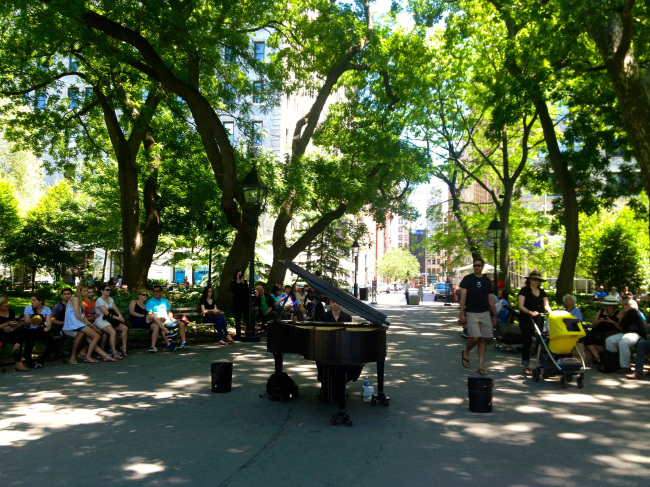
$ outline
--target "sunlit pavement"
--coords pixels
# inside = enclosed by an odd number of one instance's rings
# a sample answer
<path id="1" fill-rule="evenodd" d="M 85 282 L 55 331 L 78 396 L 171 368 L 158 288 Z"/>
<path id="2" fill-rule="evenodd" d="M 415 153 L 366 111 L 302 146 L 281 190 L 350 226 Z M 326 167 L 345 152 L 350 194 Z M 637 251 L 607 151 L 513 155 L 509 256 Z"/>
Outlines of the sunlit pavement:
<path id="1" fill-rule="evenodd" d="M 162 350 L 156 355 L 137 350 L 119 363 L 66 365 L 52 361 L 43 369 L 20 374 L 13 371 L 0 375 L 2 413 L 0 420 L 0 486 L 47 485 L 140 485 L 305 486 L 395 485 L 408 486 L 460 485 L 495 486 L 605 486 L 648 485 L 650 474 L 650 382 L 627 381 L 619 376 L 588 372 L 584 389 L 578 390 L 573 383 L 563 391 L 556 379 L 536 383 L 522 377 L 519 355 L 500 352 L 490 345 L 486 364 L 495 383 L 493 413 L 469 413 L 467 379 L 476 373 L 476 352 L 471 353 L 472 369 L 462 369 L 459 357 L 466 343 L 458 336 L 457 307 L 434 303 L 428 292 L 422 305 L 406 307 L 404 293 L 379 294 L 377 307 L 387 313 L 391 322 L 386 372 L 386 392 L 392 397 L 389 408 L 361 402 L 361 383 L 349 383 L 348 407 L 354 427 L 330 426 L 329 419 L 336 406 L 318 402 L 315 365 L 296 355 L 285 355 L 285 368 L 300 387 L 301 397 L 285 404 L 260 398 L 274 364 L 263 342 L 228 346 L 202 345 L 172 354 Z M 228 394 L 211 393 L 210 363 L 226 359 L 234 359 L 233 390 Z M 368 364 L 363 372 L 376 387 L 375 364 Z"/>

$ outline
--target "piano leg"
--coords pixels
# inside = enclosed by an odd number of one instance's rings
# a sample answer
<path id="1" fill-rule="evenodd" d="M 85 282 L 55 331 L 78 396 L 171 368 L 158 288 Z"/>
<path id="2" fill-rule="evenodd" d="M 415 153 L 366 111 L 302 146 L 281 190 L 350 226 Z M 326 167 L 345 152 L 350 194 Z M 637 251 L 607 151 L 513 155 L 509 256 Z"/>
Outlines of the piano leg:
<path id="1" fill-rule="evenodd" d="M 345 424 L 350 427 L 352 426 L 352 422 L 346 411 L 346 396 L 347 372 L 339 370 L 333 373 L 334 377 L 334 389 L 337 395 L 339 411 L 331 417 L 331 424 L 336 425 L 340 423 Z"/>
<path id="2" fill-rule="evenodd" d="M 375 405 L 378 404 L 383 404 L 387 406 L 389 405 L 390 397 L 386 396 L 383 390 L 384 386 L 384 372 L 385 360 L 380 360 L 382 361 L 377 361 L 377 376 L 378 384 L 377 393 L 373 394 L 371 401 L 371 404 Z"/>

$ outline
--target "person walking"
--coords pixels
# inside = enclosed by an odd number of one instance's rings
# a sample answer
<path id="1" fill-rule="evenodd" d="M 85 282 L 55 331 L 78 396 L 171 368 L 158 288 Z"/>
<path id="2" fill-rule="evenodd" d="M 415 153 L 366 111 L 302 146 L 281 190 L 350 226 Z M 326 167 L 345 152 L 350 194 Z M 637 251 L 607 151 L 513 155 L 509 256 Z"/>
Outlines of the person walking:
<path id="1" fill-rule="evenodd" d="M 470 368 L 470 351 L 478 344 L 478 374 L 487 375 L 488 371 L 484 367 L 484 361 L 486 353 L 488 339 L 493 338 L 493 330 L 496 325 L 496 309 L 492 292 L 492 285 L 490 279 L 483 275 L 484 260 L 480 257 L 473 260 L 473 273 L 465 276 L 460 283 L 460 310 L 459 321 L 462 325 L 467 324 L 469 338 L 466 347 L 462 352 L 462 365 L 466 368 Z"/>

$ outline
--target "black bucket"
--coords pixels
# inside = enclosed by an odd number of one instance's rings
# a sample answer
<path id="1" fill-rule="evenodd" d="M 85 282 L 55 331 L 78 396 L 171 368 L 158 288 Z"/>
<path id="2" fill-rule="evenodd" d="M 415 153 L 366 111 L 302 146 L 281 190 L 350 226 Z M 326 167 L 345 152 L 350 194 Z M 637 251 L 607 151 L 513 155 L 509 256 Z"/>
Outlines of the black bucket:
<path id="1" fill-rule="evenodd" d="M 470 412 L 485 413 L 492 412 L 492 401 L 493 395 L 494 379 L 477 377 L 470 377 L 468 380 L 469 408 Z"/>
<path id="2" fill-rule="evenodd" d="M 212 392 L 217 393 L 221 393 L 230 392 L 232 388 L 232 383 L 233 361 L 216 361 L 211 363 Z"/>

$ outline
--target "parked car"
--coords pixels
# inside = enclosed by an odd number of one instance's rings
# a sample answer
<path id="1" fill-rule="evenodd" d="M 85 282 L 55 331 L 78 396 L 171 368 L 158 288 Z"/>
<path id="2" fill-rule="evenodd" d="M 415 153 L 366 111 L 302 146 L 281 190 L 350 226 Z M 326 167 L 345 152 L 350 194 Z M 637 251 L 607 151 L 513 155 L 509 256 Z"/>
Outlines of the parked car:
<path id="1" fill-rule="evenodd" d="M 452 294 L 453 290 L 451 283 L 437 282 L 433 287 L 433 291 L 434 301 L 442 300 L 451 299 Z"/>

